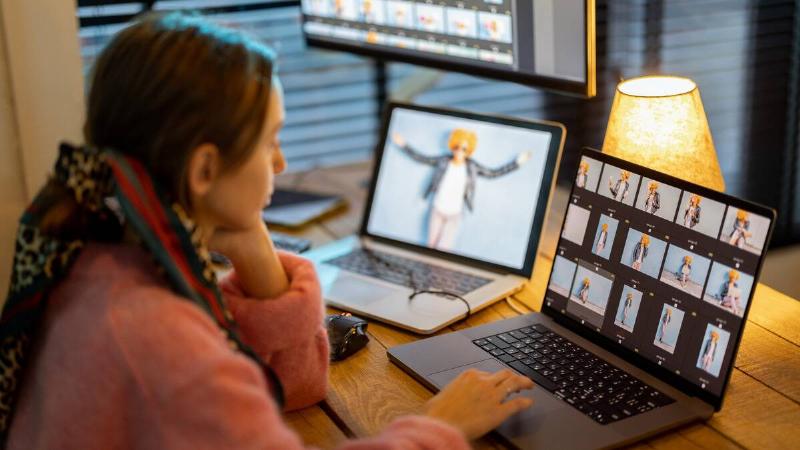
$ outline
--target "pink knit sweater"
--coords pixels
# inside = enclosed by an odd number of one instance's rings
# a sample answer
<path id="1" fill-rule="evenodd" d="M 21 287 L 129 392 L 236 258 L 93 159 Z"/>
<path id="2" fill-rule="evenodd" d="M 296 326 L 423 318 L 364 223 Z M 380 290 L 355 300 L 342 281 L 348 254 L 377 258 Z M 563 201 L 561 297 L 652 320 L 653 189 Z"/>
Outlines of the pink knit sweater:
<path id="1" fill-rule="evenodd" d="M 173 293 L 156 271 L 147 253 L 133 245 L 88 244 L 69 275 L 52 294 L 25 377 L 9 439 L 9 449 L 105 449 L 302 449 L 302 442 L 284 423 L 258 365 L 230 348 L 220 329 L 204 311 Z M 291 281 L 290 290 L 275 299 L 257 300 L 244 297 L 234 274 L 222 282 L 224 294 L 246 341 L 274 368 L 284 385 L 289 410 L 313 405 L 325 396 L 328 364 L 328 349 L 319 284 L 311 263 L 299 257 L 281 253 L 282 262 Z M 451 426 L 426 417 L 412 416 L 395 420 L 380 436 L 366 440 L 345 442 L 343 449 L 400 449 L 469 448 L 462 435 Z"/>

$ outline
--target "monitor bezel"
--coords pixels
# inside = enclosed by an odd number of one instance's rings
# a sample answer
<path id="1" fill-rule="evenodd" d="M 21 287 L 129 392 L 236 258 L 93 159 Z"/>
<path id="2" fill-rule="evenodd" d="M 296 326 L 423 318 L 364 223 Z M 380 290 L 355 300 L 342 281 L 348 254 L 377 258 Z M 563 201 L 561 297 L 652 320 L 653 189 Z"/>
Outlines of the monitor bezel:
<path id="1" fill-rule="evenodd" d="M 372 58 L 382 62 L 400 62 L 429 67 L 445 71 L 453 71 L 503 81 L 507 81 L 535 88 L 541 88 L 572 96 L 578 96 L 584 98 L 593 98 L 596 94 L 596 13 L 595 0 L 584 0 L 586 21 L 585 26 L 586 48 L 585 75 L 584 82 L 540 75 L 523 74 L 450 61 L 443 61 L 435 57 L 414 56 L 400 52 L 394 52 L 388 49 L 384 50 L 370 46 L 339 42 L 318 38 L 305 32 L 305 24 L 308 16 L 301 10 L 301 30 L 307 46 L 330 50 L 343 51 Z"/>
<path id="2" fill-rule="evenodd" d="M 552 318 L 565 327 L 674 387 L 684 393 L 698 398 L 714 407 L 716 412 L 720 410 L 734 367 L 735 356 L 738 352 L 747 319 L 755 294 L 757 282 L 761 273 L 768 245 L 770 243 L 777 215 L 774 209 L 712 190 L 666 174 L 614 157 L 586 146 L 579 154 L 579 161 L 585 156 L 620 168 L 674 187 L 697 194 L 709 199 L 767 217 L 771 220 L 769 230 L 764 244 L 765 250 L 759 258 L 757 269 L 753 275 L 754 281 L 742 320 L 742 324 L 733 347 L 733 358 L 723 379 L 722 389 L 718 396 L 646 358 L 640 354 L 625 347 L 604 335 L 583 325 L 578 321 L 550 306 L 543 300 L 541 312 Z M 552 269 L 545 288 L 546 294 L 552 277 Z M 568 199 L 574 194 L 576 188 L 574 181 Z M 563 230 L 566 214 L 559 230 Z"/>
<path id="3" fill-rule="evenodd" d="M 566 129 L 561 123 L 545 121 L 536 121 L 497 115 L 478 114 L 460 110 L 411 104 L 399 102 L 388 102 L 383 115 L 380 138 L 377 144 L 368 194 L 360 228 L 360 234 L 376 241 L 390 244 L 427 255 L 434 256 L 447 260 L 498 273 L 509 273 L 531 278 L 539 242 L 550 200 L 555 185 L 557 172 L 566 136 Z M 489 262 L 472 257 L 450 253 L 370 233 L 368 229 L 375 193 L 392 116 L 396 109 L 402 109 L 494 123 L 509 126 L 513 126 L 551 133 L 552 136 L 547 153 L 538 200 L 531 225 L 523 266 L 520 268 Z"/>

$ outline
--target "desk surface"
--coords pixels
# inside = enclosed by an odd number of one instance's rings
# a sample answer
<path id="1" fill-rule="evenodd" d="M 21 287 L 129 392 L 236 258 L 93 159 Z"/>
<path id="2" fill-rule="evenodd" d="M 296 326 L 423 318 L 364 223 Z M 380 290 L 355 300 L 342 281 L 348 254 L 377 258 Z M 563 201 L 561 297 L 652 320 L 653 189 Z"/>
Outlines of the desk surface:
<path id="1" fill-rule="evenodd" d="M 637 444 L 641 448 L 797 448 L 800 437 L 800 314 L 800 302 L 759 283 L 757 288 L 722 410 L 705 423 L 689 425 Z M 388 348 L 419 339 L 418 335 L 372 321 L 369 327 L 370 342 L 368 347 L 346 361 L 331 364 L 329 396 L 319 405 L 288 414 L 287 421 L 303 438 L 307 444 L 329 449 L 348 437 L 365 437 L 379 433 L 385 425 L 398 416 L 419 412 L 432 393 L 390 362 L 385 354 Z M 280 187 L 342 192 L 350 203 L 348 211 L 295 234 L 311 239 L 315 246 L 354 233 L 358 228 L 366 194 L 365 182 L 370 174 L 368 164 L 358 164 L 278 177 Z M 533 275 L 528 287 L 518 296 L 535 309 L 540 308 L 562 218 L 554 213 L 547 221 Z M 500 302 L 440 332 L 444 333 L 513 316 L 519 314 L 504 302 Z M 475 448 L 505 448 L 499 440 L 490 435 L 475 443 Z M 563 211 L 566 197 L 554 199 L 551 211 Z"/>

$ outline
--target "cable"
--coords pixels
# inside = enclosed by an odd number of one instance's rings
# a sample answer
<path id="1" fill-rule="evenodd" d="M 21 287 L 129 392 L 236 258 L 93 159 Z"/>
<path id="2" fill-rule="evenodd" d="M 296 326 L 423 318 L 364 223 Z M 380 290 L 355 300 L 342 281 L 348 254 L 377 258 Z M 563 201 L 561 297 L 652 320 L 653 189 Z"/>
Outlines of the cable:
<path id="1" fill-rule="evenodd" d="M 457 293 L 433 287 L 419 287 L 414 279 L 415 271 L 409 268 L 400 266 L 396 264 L 386 260 L 369 248 L 362 246 L 362 249 L 365 255 L 374 262 L 382 265 L 391 270 L 405 272 L 408 278 L 408 287 L 412 288 L 412 292 L 408 298 L 409 302 L 413 300 L 419 294 L 427 293 L 461 301 L 467 308 L 467 313 L 466 318 L 472 315 L 471 307 L 467 300 Z"/>
<path id="2" fill-rule="evenodd" d="M 465 304 L 467 308 L 467 318 L 472 314 L 470 305 L 464 298 L 457 294 L 448 291 L 440 290 L 415 290 L 409 297 L 409 301 L 413 300 L 413 298 L 420 294 L 427 293 L 453 298 L 459 300 Z"/>

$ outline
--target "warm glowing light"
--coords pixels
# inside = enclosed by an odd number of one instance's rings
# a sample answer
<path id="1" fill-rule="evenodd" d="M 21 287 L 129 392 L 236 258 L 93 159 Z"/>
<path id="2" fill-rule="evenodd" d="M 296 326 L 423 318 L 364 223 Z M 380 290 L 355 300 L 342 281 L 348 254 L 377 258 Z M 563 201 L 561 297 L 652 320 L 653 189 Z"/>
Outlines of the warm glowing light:
<path id="1" fill-rule="evenodd" d="M 724 182 L 698 89 L 693 81 L 685 78 L 666 76 L 650 76 L 626 80 L 618 85 L 610 115 L 602 152 L 720 191 L 724 191 Z"/>

